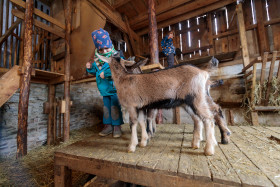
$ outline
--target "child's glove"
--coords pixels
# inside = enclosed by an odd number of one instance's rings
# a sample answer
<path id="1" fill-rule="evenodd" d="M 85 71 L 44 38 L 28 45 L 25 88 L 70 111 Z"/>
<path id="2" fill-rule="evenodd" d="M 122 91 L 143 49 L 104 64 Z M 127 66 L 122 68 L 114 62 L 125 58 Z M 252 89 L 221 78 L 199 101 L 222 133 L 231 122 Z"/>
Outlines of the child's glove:
<path id="1" fill-rule="evenodd" d="M 86 63 L 86 68 L 89 69 L 91 69 L 91 63 L 89 62 Z"/>

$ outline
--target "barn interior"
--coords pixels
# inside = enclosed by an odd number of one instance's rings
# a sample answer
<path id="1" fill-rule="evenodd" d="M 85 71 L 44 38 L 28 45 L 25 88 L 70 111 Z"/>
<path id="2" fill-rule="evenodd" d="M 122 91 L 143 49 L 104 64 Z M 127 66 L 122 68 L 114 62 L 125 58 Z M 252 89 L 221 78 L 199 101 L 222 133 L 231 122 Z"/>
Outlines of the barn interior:
<path id="1" fill-rule="evenodd" d="M 279 93 L 280 85 L 280 0 L 275 0 L 97 0 L 0 0 L 0 157 L 0 185 L 18 185 L 23 179 L 33 186 L 70 186 L 72 176 L 74 186 L 120 185 L 136 184 L 146 186 L 170 186 L 243 185 L 276 186 L 280 185 L 279 167 L 280 151 L 280 97 Z M 86 63 L 93 59 L 95 47 L 91 37 L 91 32 L 101 28 L 109 32 L 114 48 L 122 51 L 126 59 L 133 56 L 138 61 L 148 58 L 148 63 L 140 68 L 145 73 L 167 68 L 167 60 L 161 49 L 161 41 L 170 31 L 174 31 L 173 43 L 176 49 L 175 64 L 190 64 L 201 68 L 206 67 L 213 57 L 219 60 L 218 68 L 212 69 L 210 79 L 222 83 L 210 89 L 210 94 L 216 103 L 220 105 L 226 121 L 232 132 L 231 142 L 227 145 L 219 144 L 215 155 L 211 158 L 203 155 L 203 149 L 193 150 L 189 148 L 193 129 L 193 119 L 180 107 L 168 110 L 162 110 L 162 115 L 158 116 L 159 130 L 155 138 L 144 148 L 137 148 L 136 153 L 128 154 L 127 149 L 130 136 L 128 114 L 125 114 L 124 136 L 112 144 L 112 137 L 100 138 L 97 133 L 102 127 L 103 105 L 102 97 L 98 90 L 95 76 L 86 73 Z M 36 163 L 47 163 L 35 172 Z M 23 176 L 11 173 L 29 173 Z M 220 141 L 219 131 L 216 140 Z M 43 171 L 45 177 L 38 174 Z M 188 165 L 187 169 L 180 165 Z M 5 171 L 9 166 L 13 169 Z M 103 143 L 109 146 L 102 147 Z"/>

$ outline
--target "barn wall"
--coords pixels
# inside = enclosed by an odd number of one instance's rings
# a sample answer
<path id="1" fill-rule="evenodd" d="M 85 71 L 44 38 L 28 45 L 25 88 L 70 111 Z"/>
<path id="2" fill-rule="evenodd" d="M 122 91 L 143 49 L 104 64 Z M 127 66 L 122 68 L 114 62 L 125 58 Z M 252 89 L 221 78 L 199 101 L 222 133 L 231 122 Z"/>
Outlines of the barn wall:
<path id="1" fill-rule="evenodd" d="M 83 127 L 96 125 L 101 123 L 103 112 L 102 113 L 103 103 L 102 98 L 97 89 L 96 83 L 84 83 L 80 84 L 71 85 L 70 96 L 73 103 L 71 109 L 70 126 L 71 130 Z M 48 95 L 48 88 L 46 85 L 38 84 L 31 84 L 29 104 L 28 127 L 28 151 L 45 143 L 46 143 L 47 135 L 48 114 L 43 114 L 43 103 L 47 101 Z M 0 156 L 11 154 L 13 156 L 16 152 L 17 146 L 16 142 L 18 118 L 18 113 L 19 91 L 17 91 L 0 109 Z M 63 97 L 63 85 L 58 85 L 56 88 L 56 97 Z"/>
<path id="2" fill-rule="evenodd" d="M 79 79 L 85 76 L 85 65 L 89 60 L 93 53 L 95 49 L 91 36 L 92 31 L 100 28 L 104 28 L 106 21 L 105 17 L 91 5 L 88 1 L 84 0 L 78 1 L 73 1 L 73 5 L 76 5 L 76 2 L 80 2 L 80 24 L 72 31 L 71 36 L 71 68 L 70 66 L 71 71 L 71 75 L 75 79 Z M 64 14 L 62 1 L 54 1 L 53 6 L 52 4 L 52 9 L 54 13 L 53 17 L 59 20 L 64 24 Z M 53 51 L 54 55 L 58 54 L 65 49 L 63 40 L 54 42 Z M 64 60 L 57 61 L 57 68 L 60 72 L 64 73 Z M 75 18 L 76 14 L 72 17 Z"/>

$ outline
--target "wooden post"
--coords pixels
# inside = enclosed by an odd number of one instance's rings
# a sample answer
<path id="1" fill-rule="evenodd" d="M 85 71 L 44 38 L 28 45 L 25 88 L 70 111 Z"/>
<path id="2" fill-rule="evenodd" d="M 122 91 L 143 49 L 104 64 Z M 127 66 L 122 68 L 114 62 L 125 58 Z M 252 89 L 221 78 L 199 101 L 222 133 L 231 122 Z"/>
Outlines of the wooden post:
<path id="1" fill-rule="evenodd" d="M 23 40 L 20 41 L 19 56 L 19 66 L 22 66 L 23 64 L 24 49 L 24 40 Z M 23 39 L 24 37 L 25 24 L 22 22 L 21 24 L 20 37 Z"/>
<path id="2" fill-rule="evenodd" d="M 175 123 L 177 124 L 181 124 L 180 117 L 180 107 L 176 107 L 175 110 Z"/>
<path id="3" fill-rule="evenodd" d="M 63 0 L 64 7 L 65 23 L 66 27 L 65 32 L 65 64 L 64 62 L 65 70 L 65 75 L 64 92 L 64 96 L 66 103 L 64 118 L 64 137 L 63 141 L 67 141 L 69 139 L 70 131 L 70 42 L 71 22 L 71 17 L 72 5 L 72 1 L 70 0 Z"/>
<path id="4" fill-rule="evenodd" d="M 22 67 L 24 71 L 20 82 L 20 92 L 18 110 L 18 122 L 17 145 L 17 158 L 19 158 L 27 154 L 27 131 L 28 109 L 29 98 L 30 84 L 31 75 L 32 47 L 32 35 L 33 17 L 32 19 L 33 13 L 33 0 L 26 0 L 26 7 L 24 21 L 25 25 L 24 36 L 24 54 L 23 67 Z"/>
<path id="5" fill-rule="evenodd" d="M 245 68 L 250 62 L 248 49 L 247 42 L 246 32 L 243 13 L 242 6 L 242 4 L 238 4 L 236 7 L 236 11 L 238 20 L 238 24 L 240 40 L 241 44 L 242 52 L 243 64 Z"/>
<path id="6" fill-rule="evenodd" d="M 54 107 L 55 90 L 55 85 L 49 84 L 48 88 L 49 88 L 48 96 L 49 110 L 48 119 L 47 136 L 47 144 L 50 145 L 54 144 L 54 136 L 53 138 L 54 125 L 53 120 L 54 122 L 54 109 L 53 105 Z"/>
<path id="7" fill-rule="evenodd" d="M 157 24 L 155 10 L 155 4 L 154 0 L 148 0 L 148 5 L 149 23 L 149 36 L 150 40 L 149 44 L 150 52 L 150 58 L 151 64 L 158 63 L 159 63 L 159 58 L 158 41 Z"/>
<path id="8" fill-rule="evenodd" d="M 133 55 L 139 55 L 138 52 L 137 46 L 132 35 L 131 30 L 127 16 L 125 16 L 125 20 L 128 32 L 128 34 L 129 38 L 133 53 L 135 54 Z M 139 46 L 138 47 L 139 49 Z"/>
<path id="9" fill-rule="evenodd" d="M 262 1 L 260 0 L 256 0 L 255 3 L 256 10 L 257 26 L 258 42 L 259 46 L 260 54 L 261 55 L 265 52 L 269 51 L 269 47 L 268 43 L 267 34 L 264 25 L 263 10 Z"/>
<path id="10" fill-rule="evenodd" d="M 0 4 L 0 36 L 2 36 L 2 32 L 3 22 L 3 11 L 4 1 L 1 1 Z M 2 59 L 2 44 L 0 44 L 0 62 Z"/>
<path id="11" fill-rule="evenodd" d="M 54 168 L 54 186 L 57 187 L 68 187 L 72 186 L 72 181 L 71 177 L 72 173 L 70 169 L 66 166 L 55 165 Z"/>
<path id="12" fill-rule="evenodd" d="M 208 32 L 208 37 L 209 45 L 212 46 L 213 46 L 213 47 L 209 49 L 210 56 L 213 56 L 215 53 L 214 49 L 215 49 L 213 38 L 213 33 L 212 22 L 211 13 L 208 13 L 207 16 Z"/>

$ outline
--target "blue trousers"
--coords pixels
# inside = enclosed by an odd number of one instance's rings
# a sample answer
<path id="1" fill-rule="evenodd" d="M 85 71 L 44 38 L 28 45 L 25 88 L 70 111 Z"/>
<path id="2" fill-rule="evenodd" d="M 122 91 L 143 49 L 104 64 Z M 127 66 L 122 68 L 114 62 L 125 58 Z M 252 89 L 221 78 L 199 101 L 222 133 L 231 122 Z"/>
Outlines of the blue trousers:
<path id="1" fill-rule="evenodd" d="M 103 108 L 103 124 L 120 125 L 124 124 L 122 116 L 121 107 L 118 100 L 117 94 L 114 95 L 108 96 L 103 96 L 104 107 Z"/>

